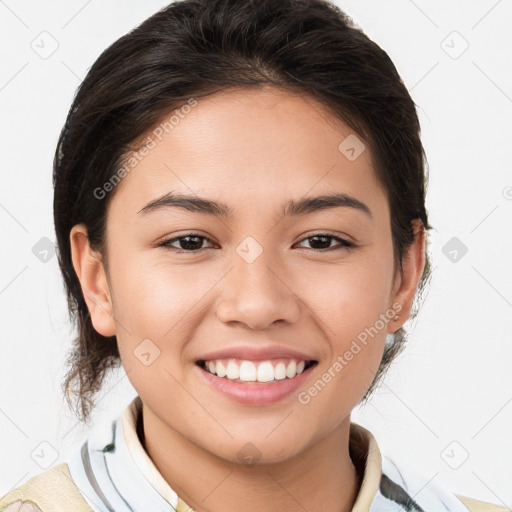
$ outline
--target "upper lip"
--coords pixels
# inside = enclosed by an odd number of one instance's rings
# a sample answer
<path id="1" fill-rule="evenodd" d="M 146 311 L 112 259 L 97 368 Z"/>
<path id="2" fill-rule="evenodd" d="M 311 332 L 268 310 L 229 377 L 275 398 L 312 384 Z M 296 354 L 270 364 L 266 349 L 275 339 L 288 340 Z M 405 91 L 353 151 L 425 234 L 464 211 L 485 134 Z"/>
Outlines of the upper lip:
<path id="1" fill-rule="evenodd" d="M 275 345 L 270 346 L 260 347 L 239 346 L 227 348 L 210 352 L 198 359 L 201 360 L 212 360 L 233 358 L 237 359 L 252 360 L 265 360 L 279 358 L 294 359 L 307 361 L 311 361 L 315 359 L 308 355 L 293 349 Z"/>

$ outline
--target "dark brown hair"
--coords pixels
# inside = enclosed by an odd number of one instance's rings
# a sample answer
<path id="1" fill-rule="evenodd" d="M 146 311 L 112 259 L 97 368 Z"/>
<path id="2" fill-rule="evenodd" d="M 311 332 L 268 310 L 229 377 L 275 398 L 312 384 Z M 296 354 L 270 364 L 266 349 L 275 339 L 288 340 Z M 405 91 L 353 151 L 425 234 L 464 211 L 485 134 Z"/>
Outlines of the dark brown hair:
<path id="1" fill-rule="evenodd" d="M 425 159 L 415 105 L 388 55 L 372 41 L 335 5 L 323 0 L 178 0 L 156 13 L 108 47 L 95 62 L 77 91 L 60 135 L 54 158 L 54 219 L 57 239 L 59 264 L 64 278 L 71 318 L 76 323 L 78 334 L 68 358 L 68 372 L 62 386 L 68 403 L 83 422 L 88 420 L 96 395 L 109 369 L 119 367 L 120 361 L 116 337 L 106 338 L 95 331 L 72 263 L 69 235 L 73 226 L 82 222 L 86 225 L 91 246 L 105 255 L 106 207 L 116 188 L 100 199 L 97 192 L 119 172 L 131 150 L 160 121 L 192 98 L 202 98 L 230 88 L 259 88 L 267 84 L 292 92 L 308 93 L 347 124 L 368 144 L 389 201 L 396 270 L 400 269 L 403 255 L 414 239 L 411 222 L 417 218 L 429 229 L 425 201 Z M 403 348 L 407 335 L 402 327 L 393 336 L 393 342 L 386 344 L 381 364 L 373 382 L 359 403 L 367 401 L 391 362 Z M 417 294 L 417 299 L 429 276 L 429 263 L 427 262 Z"/>

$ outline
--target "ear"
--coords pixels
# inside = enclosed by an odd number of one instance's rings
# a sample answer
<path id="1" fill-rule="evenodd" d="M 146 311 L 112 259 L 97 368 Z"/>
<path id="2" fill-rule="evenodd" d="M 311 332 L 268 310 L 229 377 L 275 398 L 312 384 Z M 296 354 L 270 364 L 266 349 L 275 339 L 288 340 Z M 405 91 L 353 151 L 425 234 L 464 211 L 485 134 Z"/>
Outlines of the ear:
<path id="1" fill-rule="evenodd" d="M 402 259 L 402 271 L 397 270 L 392 297 L 393 308 L 396 312 L 396 318 L 388 323 L 388 333 L 396 332 L 406 322 L 409 317 L 414 301 L 415 294 L 425 266 L 425 244 L 426 232 L 423 224 L 420 219 L 412 220 L 414 236 L 414 240 Z"/>
<path id="2" fill-rule="evenodd" d="M 88 308 L 93 326 L 98 333 L 106 337 L 114 336 L 116 332 L 116 326 L 113 311 L 111 295 L 103 262 L 100 253 L 91 249 L 88 238 L 87 227 L 83 224 L 77 224 L 71 229 L 70 236 L 72 263 L 81 285 L 83 295 Z"/>

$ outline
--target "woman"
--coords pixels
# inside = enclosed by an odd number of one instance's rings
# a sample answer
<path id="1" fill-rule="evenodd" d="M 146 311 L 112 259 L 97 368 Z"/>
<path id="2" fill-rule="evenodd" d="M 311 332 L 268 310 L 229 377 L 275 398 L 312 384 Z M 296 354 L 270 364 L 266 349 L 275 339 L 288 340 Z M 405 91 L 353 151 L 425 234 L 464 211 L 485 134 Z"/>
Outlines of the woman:
<path id="1" fill-rule="evenodd" d="M 389 57 L 333 5 L 322 1 L 214 1 L 184 0 L 163 9 L 105 50 L 90 70 L 74 100 L 59 141 L 54 162 L 54 215 L 61 268 L 78 332 L 64 389 L 80 418 L 87 422 L 98 390 L 108 370 L 121 364 L 138 394 L 109 429 L 96 429 L 67 462 L 53 466 L 0 500 L 0 511 L 243 511 L 454 511 L 506 509 L 458 495 L 424 479 L 416 469 L 398 467 L 378 446 L 370 431 L 349 420 L 353 407 L 367 401 L 406 340 L 402 326 L 413 311 L 414 301 L 429 275 L 426 241 L 424 154 L 415 106 Z"/>

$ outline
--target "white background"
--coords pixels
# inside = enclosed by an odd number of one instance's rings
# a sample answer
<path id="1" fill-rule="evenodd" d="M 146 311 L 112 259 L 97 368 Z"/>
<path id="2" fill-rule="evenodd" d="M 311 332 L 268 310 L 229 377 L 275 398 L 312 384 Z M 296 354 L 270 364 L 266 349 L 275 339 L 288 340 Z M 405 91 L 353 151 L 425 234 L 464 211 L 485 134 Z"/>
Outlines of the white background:
<path id="1" fill-rule="evenodd" d="M 371 429 L 384 452 L 424 473 L 426 485 L 437 481 L 454 492 L 512 507 L 512 345 L 511 341 L 512 297 L 511 261 L 512 247 L 512 173 L 510 160 L 512 109 L 512 2 L 505 0 L 454 1 L 438 0 L 353 0 L 337 2 L 365 32 L 390 55 L 418 107 L 430 173 L 427 203 L 432 226 L 431 249 L 434 271 L 428 294 L 404 354 L 397 359 L 373 401 L 362 410 L 355 410 L 352 419 Z M 55 146 L 76 89 L 95 60 L 106 47 L 167 3 L 163 1 L 20 1 L 0 1 L 0 52 L 1 164 L 0 217 L 1 229 L 0 304 L 1 308 L 0 389 L 0 496 L 43 470 L 40 464 L 57 463 L 77 448 L 87 432 L 65 406 L 60 389 L 67 352 L 73 333 L 68 319 L 63 287 L 55 256 L 43 263 L 31 250 L 44 236 L 55 242 L 52 215 L 52 162 Z M 95 424 L 117 417 L 136 393 L 122 370 L 106 381 L 93 420 Z M 469 249 L 454 262 L 442 249 L 454 236 Z M 33 48 L 45 37 L 45 49 L 58 44 L 55 53 L 43 59 Z"/>

